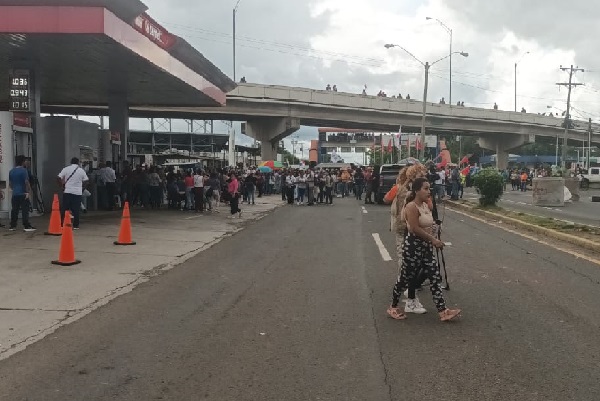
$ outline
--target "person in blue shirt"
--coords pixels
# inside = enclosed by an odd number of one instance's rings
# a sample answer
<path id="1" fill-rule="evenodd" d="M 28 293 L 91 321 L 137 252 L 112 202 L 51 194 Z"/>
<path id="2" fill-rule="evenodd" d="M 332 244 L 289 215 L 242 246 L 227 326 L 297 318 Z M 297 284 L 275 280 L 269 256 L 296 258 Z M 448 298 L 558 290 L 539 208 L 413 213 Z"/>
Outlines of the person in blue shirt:
<path id="1" fill-rule="evenodd" d="M 15 231 L 16 229 L 19 212 L 21 210 L 23 227 L 25 232 L 32 232 L 36 230 L 29 222 L 30 198 L 31 192 L 31 188 L 28 171 L 25 166 L 26 158 L 24 155 L 18 155 L 15 160 L 15 167 L 9 171 L 9 185 L 12 192 L 12 205 L 11 214 L 10 231 Z"/>

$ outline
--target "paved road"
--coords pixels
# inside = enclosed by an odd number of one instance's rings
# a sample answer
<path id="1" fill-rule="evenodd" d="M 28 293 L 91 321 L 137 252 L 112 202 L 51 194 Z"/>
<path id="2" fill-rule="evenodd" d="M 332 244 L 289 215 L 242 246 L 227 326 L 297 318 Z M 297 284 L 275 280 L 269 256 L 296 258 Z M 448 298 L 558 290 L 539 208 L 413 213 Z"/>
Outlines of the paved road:
<path id="1" fill-rule="evenodd" d="M 600 191 L 596 190 L 582 191 L 580 201 L 576 202 L 566 203 L 564 207 L 541 207 L 532 205 L 532 191 L 523 192 L 510 190 L 510 184 L 500 200 L 499 206 L 509 210 L 526 213 L 568 221 L 581 224 L 585 224 L 600 227 L 600 203 L 596 202 L 591 202 L 591 196 L 600 196 Z M 478 196 L 473 188 L 466 188 L 464 195 L 464 199 L 474 200 L 478 199 Z"/>
<path id="2" fill-rule="evenodd" d="M 447 210 L 445 221 L 446 239 L 454 244 L 445 250 L 453 289 L 448 294 L 449 304 L 461 306 L 465 314 L 460 321 L 443 325 L 432 312 L 400 322 L 384 317 L 396 271 L 395 261 L 385 262 L 371 234 L 379 232 L 385 248 L 393 255 L 393 240 L 387 229 L 387 207 L 373 206 L 363 212 L 353 199 L 337 199 L 334 207 L 284 207 L 176 268 L 156 278 L 0 363 L 0 400 L 54 400 L 362 400 L 600 400 L 600 298 L 600 268 L 595 264 Z M 422 303 L 433 312 L 433 306 L 428 292 L 421 292 Z"/>

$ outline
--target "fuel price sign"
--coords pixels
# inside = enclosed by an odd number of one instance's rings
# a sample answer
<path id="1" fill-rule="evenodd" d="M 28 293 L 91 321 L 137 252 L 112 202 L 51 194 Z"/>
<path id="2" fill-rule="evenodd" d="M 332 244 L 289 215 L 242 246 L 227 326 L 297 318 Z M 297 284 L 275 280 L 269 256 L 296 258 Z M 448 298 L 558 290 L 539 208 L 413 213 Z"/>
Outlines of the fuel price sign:
<path id="1" fill-rule="evenodd" d="M 28 112 L 32 112 L 32 105 L 30 88 L 31 88 L 29 71 L 23 70 L 19 70 L 17 71 L 12 71 L 9 75 L 9 111 Z"/>

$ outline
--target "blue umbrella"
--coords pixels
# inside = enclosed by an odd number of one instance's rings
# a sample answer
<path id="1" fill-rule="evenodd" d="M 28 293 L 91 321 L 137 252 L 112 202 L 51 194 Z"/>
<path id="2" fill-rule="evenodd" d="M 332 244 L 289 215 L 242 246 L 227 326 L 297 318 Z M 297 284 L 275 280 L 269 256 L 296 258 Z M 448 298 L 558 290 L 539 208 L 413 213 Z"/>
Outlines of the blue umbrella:
<path id="1" fill-rule="evenodd" d="M 271 173 L 273 171 L 270 167 L 266 166 L 261 166 L 259 168 L 258 166 L 258 170 L 261 172 L 266 173 Z"/>

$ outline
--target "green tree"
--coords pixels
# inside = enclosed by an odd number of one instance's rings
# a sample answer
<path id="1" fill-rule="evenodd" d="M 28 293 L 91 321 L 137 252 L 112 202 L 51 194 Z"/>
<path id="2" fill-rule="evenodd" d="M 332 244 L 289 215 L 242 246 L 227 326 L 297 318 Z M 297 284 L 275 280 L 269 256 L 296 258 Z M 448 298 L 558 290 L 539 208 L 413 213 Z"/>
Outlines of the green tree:
<path id="1" fill-rule="evenodd" d="M 300 159 L 296 157 L 293 156 L 292 153 L 284 149 L 281 153 L 282 153 L 282 160 L 283 162 L 291 164 L 296 165 L 300 164 Z"/>
<path id="2" fill-rule="evenodd" d="M 479 202 L 482 207 L 495 206 L 503 192 L 504 188 L 504 180 L 501 174 L 494 168 L 485 168 L 476 174 L 474 178 L 474 185 L 477 189 L 480 195 Z"/>

